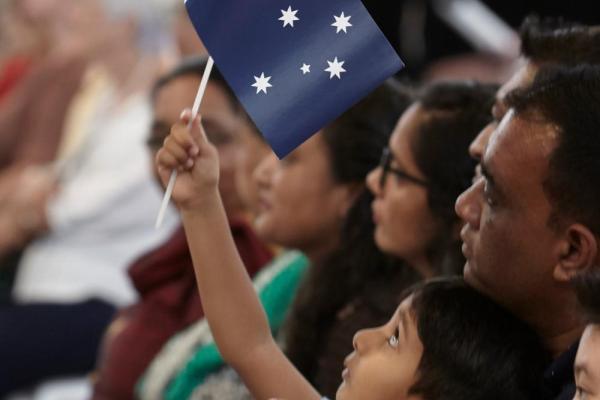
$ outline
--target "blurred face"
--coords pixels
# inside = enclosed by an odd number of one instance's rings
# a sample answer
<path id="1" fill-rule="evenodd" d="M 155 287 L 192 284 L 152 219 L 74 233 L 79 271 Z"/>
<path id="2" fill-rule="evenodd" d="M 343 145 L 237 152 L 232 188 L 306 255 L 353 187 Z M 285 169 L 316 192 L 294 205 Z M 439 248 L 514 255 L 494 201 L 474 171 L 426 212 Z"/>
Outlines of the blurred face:
<path id="1" fill-rule="evenodd" d="M 236 178 L 236 184 L 239 195 L 247 209 L 254 215 L 257 215 L 259 211 L 259 196 L 258 187 L 253 178 L 253 173 L 262 160 L 273 152 L 267 143 L 259 137 L 250 123 L 246 122 L 241 124 L 239 132 L 240 138 L 240 144 L 238 147 Z"/>
<path id="2" fill-rule="evenodd" d="M 413 177 L 424 182 L 427 180 L 418 169 L 411 150 L 412 144 L 419 132 L 419 127 L 429 117 L 418 104 L 412 106 L 404 113 L 392 135 L 389 142 L 390 160 L 390 168 L 403 174 L 394 173 L 390 170 L 382 185 L 382 176 L 384 172 L 381 166 L 371 172 L 367 178 L 367 185 L 375 197 L 373 208 L 374 221 L 376 225 L 375 238 L 378 247 L 384 251 L 402 258 L 418 269 L 420 265 L 427 264 L 426 250 L 439 231 L 440 226 L 429 209 L 427 188 L 405 176 Z M 421 273 L 427 275 L 426 267 Z"/>
<path id="3" fill-rule="evenodd" d="M 474 159 L 480 162 L 482 158 L 491 135 L 494 130 L 498 127 L 499 123 L 507 112 L 508 108 L 506 104 L 506 96 L 514 89 L 527 87 L 531 85 L 539 68 L 537 65 L 529 61 L 524 63 L 510 79 L 499 90 L 496 95 L 495 103 L 492 109 L 493 120 L 483 129 L 469 147 L 469 153 Z M 475 180 L 481 176 L 481 165 L 476 166 Z"/>
<path id="4" fill-rule="evenodd" d="M 467 282 L 505 306 L 526 320 L 545 306 L 544 301 L 551 289 L 558 284 L 553 277 L 553 271 L 560 259 L 561 251 L 557 234 L 548 224 L 551 211 L 551 206 L 543 190 L 543 182 L 546 176 L 549 158 L 556 145 L 557 133 L 551 125 L 533 121 L 530 117 L 521 118 L 510 109 L 492 135 L 482 160 L 483 178 L 478 180 L 457 199 L 456 212 L 466 223 L 461 232 L 466 263 L 464 274 Z"/>
<path id="5" fill-rule="evenodd" d="M 320 254 L 334 249 L 337 244 L 343 219 L 350 199 L 348 186 L 336 183 L 332 174 L 329 155 L 325 142 L 321 134 L 317 133 L 280 162 L 273 153 L 262 160 L 254 174 L 259 194 L 259 211 L 255 224 L 256 231 L 265 240 L 287 247 L 302 250 L 310 257 L 314 254 Z"/>
<path id="6" fill-rule="evenodd" d="M 600 399 L 600 325 L 596 324 L 591 324 L 586 328 L 581 339 L 574 367 L 577 390 L 574 400 L 596 400 Z"/>
<path id="7" fill-rule="evenodd" d="M 240 120 L 230 103 L 228 96 L 219 85 L 209 81 L 201 107 L 202 121 L 209 139 L 217 148 L 219 152 L 220 174 L 219 189 L 227 212 L 230 217 L 242 211 L 241 202 L 235 186 L 235 160 L 237 143 L 236 138 Z M 154 156 L 169 133 L 172 125 L 179 121 L 179 117 L 182 111 L 193 104 L 201 78 L 193 75 L 186 75 L 174 79 L 159 90 L 154 101 L 154 119 L 149 143 Z"/>
<path id="8" fill-rule="evenodd" d="M 419 337 L 415 320 L 411 312 L 411 296 L 403 301 L 391 319 L 387 324 L 377 328 L 361 330 L 355 336 L 353 342 L 355 351 L 347 357 L 344 363 L 346 369 L 342 372 L 343 381 L 336 394 L 336 400 L 372 399 L 377 400 L 419 400 L 421 396 L 409 395 L 409 390 L 416 381 L 417 369 L 423 353 L 423 347 Z"/>
<path id="9" fill-rule="evenodd" d="M 20 0 L 16 3 L 22 16 L 30 22 L 34 24 L 44 23 L 54 16 L 58 7 L 59 7 L 61 2 L 56 0 Z"/>

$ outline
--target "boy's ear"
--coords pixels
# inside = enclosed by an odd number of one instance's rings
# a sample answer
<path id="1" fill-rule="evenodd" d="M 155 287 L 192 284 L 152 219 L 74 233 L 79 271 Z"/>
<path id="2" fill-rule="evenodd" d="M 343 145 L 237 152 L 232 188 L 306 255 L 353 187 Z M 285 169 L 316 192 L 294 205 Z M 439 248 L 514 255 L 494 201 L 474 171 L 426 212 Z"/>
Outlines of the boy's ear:
<path id="1" fill-rule="evenodd" d="M 597 264 L 599 256 L 598 252 L 599 248 L 597 238 L 590 229 L 581 224 L 573 224 L 567 228 L 564 238 L 559 245 L 559 259 L 554 271 L 554 277 L 557 281 L 566 282 L 571 281 L 572 278 Z"/>

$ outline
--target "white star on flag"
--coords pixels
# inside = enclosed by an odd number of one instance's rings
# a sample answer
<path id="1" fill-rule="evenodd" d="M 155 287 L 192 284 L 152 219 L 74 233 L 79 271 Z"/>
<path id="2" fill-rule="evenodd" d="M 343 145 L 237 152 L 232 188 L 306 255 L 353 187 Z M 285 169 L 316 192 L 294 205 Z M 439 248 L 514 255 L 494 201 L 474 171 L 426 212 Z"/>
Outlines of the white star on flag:
<path id="1" fill-rule="evenodd" d="M 251 86 L 257 88 L 256 94 L 259 94 L 261 91 L 267 94 L 267 88 L 273 87 L 272 86 L 269 82 L 269 81 L 272 77 L 271 76 L 267 77 L 265 77 L 264 72 L 262 72 L 260 77 L 254 76 L 254 79 L 257 81 Z"/>
<path id="2" fill-rule="evenodd" d="M 331 26 L 333 26 L 337 28 L 336 34 L 342 31 L 347 34 L 347 28 L 353 26 L 349 21 L 351 17 L 352 16 L 345 16 L 343 11 L 339 17 L 334 15 L 335 21 Z"/>
<path id="3" fill-rule="evenodd" d="M 336 78 L 341 79 L 341 73 L 346 72 L 346 71 L 342 66 L 344 65 L 345 61 L 341 61 L 340 63 L 337 58 L 336 56 L 333 62 L 326 60 L 329 65 L 329 67 L 324 71 L 330 73 L 330 79 L 333 79 L 334 75 Z"/>
<path id="4" fill-rule="evenodd" d="M 305 75 L 311 72 L 310 69 L 311 66 L 304 63 L 303 64 L 301 68 L 300 68 L 303 74 L 304 75 Z"/>
<path id="5" fill-rule="evenodd" d="M 295 16 L 298 11 L 299 10 L 292 10 L 291 6 L 289 6 L 287 11 L 285 10 L 281 10 L 282 14 L 282 16 L 278 19 L 283 22 L 283 27 L 285 27 L 289 25 L 294 28 L 294 21 L 298 21 L 300 19 L 299 18 Z"/>

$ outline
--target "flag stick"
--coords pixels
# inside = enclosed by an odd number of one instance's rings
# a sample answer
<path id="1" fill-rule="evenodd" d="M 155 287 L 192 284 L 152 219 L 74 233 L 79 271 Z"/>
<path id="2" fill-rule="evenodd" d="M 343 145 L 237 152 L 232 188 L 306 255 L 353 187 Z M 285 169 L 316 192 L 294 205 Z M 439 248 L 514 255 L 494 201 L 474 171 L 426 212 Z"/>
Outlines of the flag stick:
<path id="1" fill-rule="evenodd" d="M 213 57 L 209 57 L 202 78 L 201 83 L 192 108 L 192 118 L 189 123 L 188 127 L 191 128 L 192 124 L 198 113 L 209 79 L 214 63 Z M 175 168 L 171 173 L 169 180 L 162 202 L 158 215 L 155 226 L 156 229 L 160 228 L 164 219 L 169 202 L 174 188 L 177 176 L 177 171 Z"/>

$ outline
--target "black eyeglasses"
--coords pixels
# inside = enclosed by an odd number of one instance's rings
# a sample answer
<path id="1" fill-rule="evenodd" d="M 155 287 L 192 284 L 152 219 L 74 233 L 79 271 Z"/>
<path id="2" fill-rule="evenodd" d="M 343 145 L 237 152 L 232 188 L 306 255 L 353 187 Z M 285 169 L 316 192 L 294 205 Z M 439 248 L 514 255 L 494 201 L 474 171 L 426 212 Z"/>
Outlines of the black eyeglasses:
<path id="1" fill-rule="evenodd" d="M 393 155 L 388 147 L 383 150 L 379 166 L 383 169 L 382 170 L 380 181 L 380 187 L 384 188 L 388 173 L 393 173 L 399 178 L 424 187 L 429 188 L 429 183 L 421 179 L 408 174 L 406 172 L 396 169 L 391 166 L 391 163 L 393 159 Z"/>

